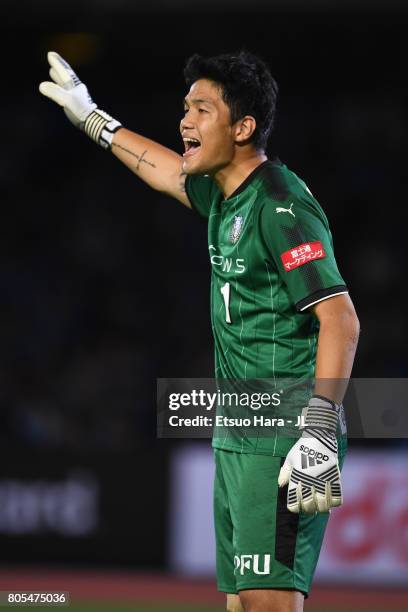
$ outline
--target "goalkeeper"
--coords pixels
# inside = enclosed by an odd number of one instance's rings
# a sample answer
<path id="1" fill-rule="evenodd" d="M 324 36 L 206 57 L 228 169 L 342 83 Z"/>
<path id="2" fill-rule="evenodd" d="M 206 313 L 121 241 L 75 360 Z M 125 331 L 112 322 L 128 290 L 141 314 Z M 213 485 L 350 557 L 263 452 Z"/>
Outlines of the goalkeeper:
<path id="1" fill-rule="evenodd" d="M 265 153 L 275 114 L 277 86 L 264 62 L 248 52 L 205 58 L 194 54 L 185 66 L 187 91 L 180 128 L 185 153 L 179 154 L 125 128 L 94 103 L 86 87 L 58 53 L 48 53 L 51 82 L 40 83 L 40 92 L 62 106 L 68 119 L 153 188 L 172 197 L 208 220 L 208 243 L 212 271 L 211 310 L 217 379 L 316 379 L 314 393 L 305 412 L 304 427 L 297 440 L 282 436 L 248 438 L 231 431 L 213 438 L 216 467 L 214 503 L 218 589 L 227 594 L 227 609 L 236 612 L 300 612 L 310 588 L 330 509 L 343 503 L 339 470 L 345 451 L 342 406 L 345 382 L 350 376 L 359 334 L 359 322 L 334 256 L 332 239 L 326 215 L 306 185 L 277 158 L 268 159 Z"/>

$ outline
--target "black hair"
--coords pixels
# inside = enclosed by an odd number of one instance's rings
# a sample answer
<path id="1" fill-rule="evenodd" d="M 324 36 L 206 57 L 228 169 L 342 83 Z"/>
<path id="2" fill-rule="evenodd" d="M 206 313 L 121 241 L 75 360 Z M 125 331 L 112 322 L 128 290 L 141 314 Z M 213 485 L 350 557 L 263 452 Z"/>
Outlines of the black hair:
<path id="1" fill-rule="evenodd" d="M 208 58 L 195 54 L 188 59 L 184 70 L 185 81 L 188 88 L 196 81 L 200 79 L 208 79 L 221 86 L 222 98 L 229 108 L 232 124 L 246 115 L 252 115 L 256 121 L 256 129 L 251 139 L 257 150 L 265 149 L 274 121 L 278 88 L 277 83 L 273 78 L 268 67 L 262 59 L 247 51 L 241 51 L 237 53 L 224 54 Z"/>

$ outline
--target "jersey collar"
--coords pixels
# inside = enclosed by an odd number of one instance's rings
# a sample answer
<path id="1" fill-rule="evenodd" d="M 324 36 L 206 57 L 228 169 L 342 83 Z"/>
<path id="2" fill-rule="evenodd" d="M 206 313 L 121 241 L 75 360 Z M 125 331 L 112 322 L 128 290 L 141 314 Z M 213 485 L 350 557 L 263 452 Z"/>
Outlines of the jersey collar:
<path id="1" fill-rule="evenodd" d="M 246 178 L 228 198 L 223 201 L 227 202 L 234 198 L 244 191 L 257 175 L 262 171 L 264 167 L 273 163 L 280 163 L 280 161 L 277 157 L 270 160 L 269 158 L 257 166 Z"/>

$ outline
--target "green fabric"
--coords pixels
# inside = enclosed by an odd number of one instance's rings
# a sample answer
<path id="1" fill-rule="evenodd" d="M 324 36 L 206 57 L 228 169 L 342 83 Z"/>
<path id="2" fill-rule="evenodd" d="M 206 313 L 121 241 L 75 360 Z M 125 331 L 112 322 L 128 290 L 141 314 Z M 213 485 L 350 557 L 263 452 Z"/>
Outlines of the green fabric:
<path id="1" fill-rule="evenodd" d="M 267 378 L 274 381 L 278 391 L 281 379 L 310 379 L 314 378 L 318 330 L 318 321 L 309 310 L 299 311 L 322 297 L 347 291 L 334 259 L 332 238 L 325 214 L 302 180 L 276 159 L 259 165 L 231 197 L 225 201 L 217 186 L 209 176 L 187 176 L 186 191 L 194 209 L 208 220 L 208 242 L 212 271 L 211 294 L 211 313 L 215 350 L 215 375 L 217 379 L 251 380 Z M 248 440 L 234 429 L 213 435 L 213 447 L 252 453 L 265 453 L 284 457 L 295 441 L 276 428 L 276 435 Z M 296 248 L 303 244 L 321 242 L 325 257 L 308 260 L 309 253 Z M 294 262 L 288 272 L 280 256 L 286 251 Z M 272 409 L 263 409 L 263 414 L 268 417 L 277 416 Z M 219 405 L 217 414 L 223 414 L 223 409 Z M 297 407 L 298 413 L 304 407 L 303 403 Z"/>
<path id="2" fill-rule="evenodd" d="M 328 519 L 329 513 L 293 515 L 286 508 L 287 486 L 280 490 L 277 484 L 282 458 L 263 455 L 239 453 L 215 449 L 214 517 L 216 537 L 216 562 L 218 591 L 235 594 L 240 590 L 250 588 L 296 590 L 308 594 L 317 563 Z M 341 467 L 343 463 L 344 451 L 339 454 Z"/>

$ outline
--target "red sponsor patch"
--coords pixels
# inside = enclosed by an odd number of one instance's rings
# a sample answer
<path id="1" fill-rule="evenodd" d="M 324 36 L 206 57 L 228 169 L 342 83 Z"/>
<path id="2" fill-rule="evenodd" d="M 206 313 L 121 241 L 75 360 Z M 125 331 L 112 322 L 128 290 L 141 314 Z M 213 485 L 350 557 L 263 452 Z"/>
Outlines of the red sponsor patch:
<path id="1" fill-rule="evenodd" d="M 314 242 L 305 243 L 295 247 L 281 254 L 281 258 L 283 263 L 284 269 L 288 272 L 313 260 L 325 258 L 326 256 L 322 243 L 319 241 Z"/>

